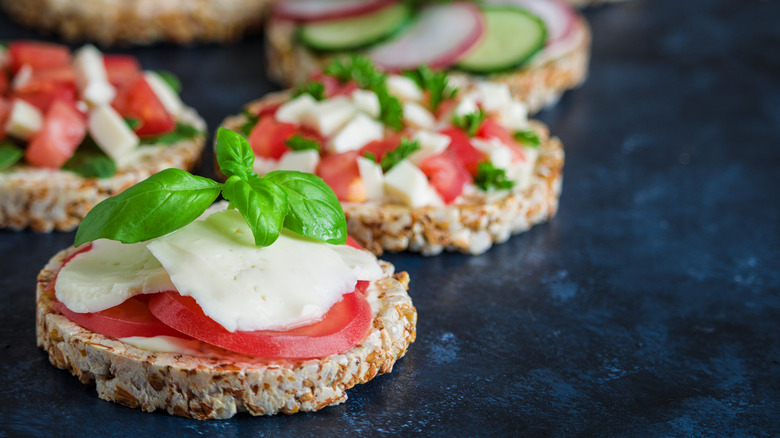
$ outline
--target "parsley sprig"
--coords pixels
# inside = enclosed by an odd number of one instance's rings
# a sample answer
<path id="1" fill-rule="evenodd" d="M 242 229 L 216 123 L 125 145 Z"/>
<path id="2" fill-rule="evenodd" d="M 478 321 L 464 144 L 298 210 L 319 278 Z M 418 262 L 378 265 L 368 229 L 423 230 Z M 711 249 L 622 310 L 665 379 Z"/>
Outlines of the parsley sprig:
<path id="1" fill-rule="evenodd" d="M 515 182 L 507 178 L 505 170 L 494 166 L 492 162 L 488 161 L 478 163 L 477 175 L 474 178 L 474 184 L 482 190 L 487 191 L 491 188 L 500 189 L 510 189 L 514 186 Z"/>
<path id="2" fill-rule="evenodd" d="M 449 85 L 447 73 L 442 71 L 437 72 L 432 70 L 426 65 L 422 65 L 418 69 L 405 72 L 404 75 L 414 80 L 420 88 L 429 92 L 429 105 L 432 111 L 436 111 L 444 100 L 451 99 L 457 95 L 458 89 Z"/>
<path id="3" fill-rule="evenodd" d="M 411 140 L 407 138 L 402 138 L 399 146 L 388 152 L 383 156 L 379 164 L 384 172 L 388 171 L 401 161 L 407 158 L 415 152 L 421 149 L 419 142 L 415 140 Z M 377 158 L 373 153 L 367 152 L 363 156 L 377 163 Z"/>
<path id="4" fill-rule="evenodd" d="M 276 171 L 259 178 L 252 170 L 255 156 L 246 139 L 239 134 L 221 127 L 217 133 L 216 158 L 221 171 L 229 178 L 224 184 L 174 168 L 166 169 L 127 189 L 118 195 L 102 201 L 89 212 L 78 228 L 75 241 L 76 246 L 102 238 L 128 243 L 141 242 L 170 233 L 197 219 L 221 194 L 241 213 L 252 231 L 257 246 L 268 246 L 277 239 L 283 227 L 302 235 L 330 243 L 343 244 L 346 240 L 346 222 L 343 211 L 333 191 L 318 177 L 312 174 L 290 171 Z"/>
<path id="5" fill-rule="evenodd" d="M 297 97 L 303 94 L 308 94 L 317 101 L 321 101 L 325 99 L 325 87 L 323 83 L 318 81 L 312 81 L 302 85 L 295 90 L 293 97 Z"/>
<path id="6" fill-rule="evenodd" d="M 456 115 L 453 115 L 452 122 L 454 125 L 459 127 L 466 132 L 469 137 L 473 137 L 478 131 L 483 121 L 486 119 L 487 115 L 480 107 L 478 111 L 460 116 Z"/>
<path id="7" fill-rule="evenodd" d="M 537 133 L 537 132 L 531 129 L 527 129 L 523 130 L 513 132 L 513 137 L 517 142 L 529 147 L 538 148 L 541 144 L 541 139 Z"/>

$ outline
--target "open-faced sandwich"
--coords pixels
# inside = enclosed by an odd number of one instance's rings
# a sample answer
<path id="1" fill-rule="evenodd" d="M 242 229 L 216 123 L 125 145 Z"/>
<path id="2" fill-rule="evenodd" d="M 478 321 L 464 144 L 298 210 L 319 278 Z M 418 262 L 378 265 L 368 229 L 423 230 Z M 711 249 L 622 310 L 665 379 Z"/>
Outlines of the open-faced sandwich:
<path id="1" fill-rule="evenodd" d="M 513 95 L 525 103 L 530 111 L 534 112 L 556 101 L 565 90 L 578 86 L 585 80 L 590 50 L 590 33 L 587 23 L 573 8 L 556 0 L 490 0 L 483 2 L 439 2 L 433 1 L 411 2 L 394 0 L 341 1 L 331 0 L 289 0 L 275 3 L 266 31 L 267 37 L 267 64 L 270 76 L 288 86 L 297 85 L 307 80 L 310 74 L 320 70 L 332 60 L 348 53 L 361 53 L 373 60 L 379 68 L 389 72 L 397 72 L 426 65 L 434 69 L 450 69 L 454 81 L 462 84 L 478 78 L 508 85 Z"/>
<path id="2" fill-rule="evenodd" d="M 259 178 L 252 170 L 253 155 L 242 136 L 223 129 L 218 134 L 217 159 L 228 180 L 223 184 L 176 169 L 167 169 L 97 206 L 87 216 L 76 234 L 75 246 L 56 254 L 39 274 L 37 289 L 37 340 L 55 366 L 72 371 L 83 383 L 94 383 L 101 398 L 148 411 L 161 409 L 175 415 L 200 419 L 227 418 L 239 412 L 261 415 L 315 410 L 346 401 L 346 389 L 389 371 L 415 338 L 417 313 L 406 291 L 410 278 L 347 239 L 345 217 L 333 192 L 315 175 L 280 170 Z M 209 207 L 220 193 L 230 202 Z"/>
<path id="3" fill-rule="evenodd" d="M 238 40 L 243 34 L 259 30 L 272 0 L 0 0 L 0 6 L 12 17 L 22 24 L 47 32 L 54 32 L 71 41 L 90 40 L 104 45 L 121 44 L 148 44 L 161 41 L 183 44 L 198 42 L 228 42 Z"/>
<path id="4" fill-rule="evenodd" d="M 503 242 L 513 234 L 552 217 L 556 212 L 561 185 L 564 156 L 562 145 L 540 122 L 528 120 L 525 105 L 511 95 L 506 84 L 488 81 L 472 82 L 463 88 L 453 88 L 445 72 L 436 72 L 424 67 L 395 76 L 378 72 L 365 57 L 354 56 L 333 63 L 296 90 L 274 94 L 249 104 L 242 114 L 227 118 L 222 125 L 245 133 L 256 155 L 255 170 L 261 174 L 280 169 L 317 173 L 335 191 L 346 213 L 350 235 L 372 252 L 409 250 L 431 255 L 446 249 L 476 254 L 486 251 L 495 242 Z"/>
<path id="5" fill-rule="evenodd" d="M 194 110 L 184 105 L 178 95 L 179 80 L 168 72 L 142 71 L 135 57 L 123 55 L 105 55 L 89 44 L 72 54 L 66 46 L 32 41 L 17 41 L 0 48 L 0 228 L 22 229 L 28 227 L 39 232 L 72 230 L 95 204 L 163 169 L 172 168 L 192 169 L 199 160 L 205 141 L 205 123 Z"/>

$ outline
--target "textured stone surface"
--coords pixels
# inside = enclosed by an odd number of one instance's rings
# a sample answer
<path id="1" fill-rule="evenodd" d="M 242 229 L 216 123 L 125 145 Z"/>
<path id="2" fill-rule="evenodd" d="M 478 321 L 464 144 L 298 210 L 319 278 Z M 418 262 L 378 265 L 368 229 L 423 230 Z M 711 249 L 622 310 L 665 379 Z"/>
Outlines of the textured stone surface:
<path id="1" fill-rule="evenodd" d="M 780 5 L 772 1 L 637 0 L 587 10 L 594 36 L 592 70 L 584 86 L 565 95 L 558 107 L 539 116 L 566 145 L 567 165 L 559 212 L 555 219 L 475 257 L 449 253 L 432 258 L 403 254 L 383 256 L 412 277 L 410 292 L 419 313 L 417 341 L 389 374 L 350 390 L 348 402 L 310 414 L 201 422 L 130 409 L 100 400 L 93 389 L 50 364 L 46 354 L 34 345 L 34 276 L 56 251 L 72 243 L 73 235 L 0 232 L 0 252 L 4 261 L 0 281 L 0 436 L 126 436 L 129 430 L 140 436 L 387 435 L 405 433 L 463 436 L 777 436 L 780 426 L 780 274 L 776 268 L 780 259 L 780 59 L 778 55 Z M 274 87 L 262 78 L 261 40 L 249 40 L 236 46 L 175 49 L 168 46 L 134 50 L 146 67 L 178 71 L 184 82 L 184 100 L 196 107 L 212 127 L 249 100 Z M 0 17 L 0 38 L 35 36 Z M 203 173 L 212 175 L 210 156 L 204 156 Z"/>

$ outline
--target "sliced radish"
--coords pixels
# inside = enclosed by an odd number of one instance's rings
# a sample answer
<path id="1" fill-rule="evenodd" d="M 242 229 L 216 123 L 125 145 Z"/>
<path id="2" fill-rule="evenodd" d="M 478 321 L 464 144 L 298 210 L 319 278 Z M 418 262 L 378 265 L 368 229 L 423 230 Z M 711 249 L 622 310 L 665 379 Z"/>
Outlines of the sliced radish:
<path id="1" fill-rule="evenodd" d="M 485 31 L 484 19 L 478 7 L 472 3 L 464 2 L 456 2 L 445 4 L 428 6 L 421 10 L 416 21 L 398 38 L 376 47 L 367 54 L 383 70 L 396 71 L 418 67 L 425 64 L 432 68 L 445 68 L 453 64 L 464 54 L 479 42 Z"/>
<path id="2" fill-rule="evenodd" d="M 521 7 L 538 16 L 542 19 L 547 27 L 548 33 L 548 40 L 545 46 L 548 48 L 564 42 L 573 35 L 576 22 L 576 14 L 573 8 L 557 0 L 485 0 L 487 4 L 500 5 L 509 5 Z"/>
<path id="3" fill-rule="evenodd" d="M 322 21 L 348 17 L 364 14 L 371 12 L 398 2 L 400 0 L 284 0 L 276 3 L 273 12 L 276 17 L 291 20 L 303 22 Z"/>

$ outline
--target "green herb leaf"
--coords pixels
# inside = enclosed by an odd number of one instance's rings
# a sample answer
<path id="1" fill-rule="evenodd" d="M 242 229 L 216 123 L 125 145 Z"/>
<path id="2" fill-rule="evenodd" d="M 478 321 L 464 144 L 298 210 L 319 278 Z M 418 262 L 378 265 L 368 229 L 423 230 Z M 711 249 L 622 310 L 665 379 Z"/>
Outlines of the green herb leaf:
<path id="1" fill-rule="evenodd" d="M 116 173 L 117 167 L 115 162 L 97 145 L 92 137 L 87 135 L 75 152 L 62 167 L 63 170 L 67 170 L 88 178 L 107 178 L 112 176 Z"/>
<path id="2" fill-rule="evenodd" d="M 294 93 L 294 97 L 297 97 L 303 94 L 309 94 L 313 98 L 318 101 L 325 99 L 325 88 L 323 83 L 318 81 L 311 81 L 299 87 Z"/>
<path id="3" fill-rule="evenodd" d="M 225 184 L 223 191 L 223 197 L 241 213 L 252 231 L 257 246 L 269 246 L 277 240 L 284 224 L 285 216 L 288 211 L 288 204 L 285 191 L 271 181 L 264 178 L 252 178 L 246 181 L 235 175 L 229 178 Z"/>
<path id="4" fill-rule="evenodd" d="M 370 152 L 366 152 L 363 156 L 368 159 L 374 162 L 375 163 L 377 163 L 377 159 L 376 155 Z"/>
<path id="5" fill-rule="evenodd" d="M 292 150 L 295 151 L 300 151 L 304 150 L 313 149 L 319 152 L 321 148 L 321 146 L 319 142 L 315 140 L 306 138 L 300 135 L 296 134 L 286 140 L 285 144 Z"/>
<path id="6" fill-rule="evenodd" d="M 514 139 L 518 142 L 526 146 L 534 148 L 538 148 L 541 144 L 541 139 L 537 133 L 537 132 L 531 129 L 524 129 L 526 130 L 515 131 L 513 134 Z"/>
<path id="7" fill-rule="evenodd" d="M 313 174 L 290 171 L 273 171 L 261 179 L 272 181 L 286 192 L 289 208 L 289 212 L 284 222 L 285 227 L 299 234 L 334 244 L 345 244 L 347 234 L 346 221 L 343 210 L 335 194 L 322 179 Z"/>
<path id="8" fill-rule="evenodd" d="M 168 71 L 155 71 L 154 73 L 161 79 L 177 94 L 181 93 L 182 87 L 181 82 L 178 77 L 174 74 Z"/>
<path id="9" fill-rule="evenodd" d="M 381 161 L 381 165 L 383 172 L 387 172 L 398 163 L 409 156 L 413 153 L 421 148 L 419 142 L 407 139 L 408 138 L 402 138 L 399 146 L 385 154 Z"/>
<path id="10" fill-rule="evenodd" d="M 454 115 L 453 114 L 452 123 L 466 132 L 469 137 L 473 137 L 478 131 L 482 123 L 488 115 L 484 112 L 480 107 L 477 112 L 470 113 L 462 116 Z"/>
<path id="11" fill-rule="evenodd" d="M 474 178 L 474 184 L 485 192 L 491 188 L 500 189 L 510 189 L 514 186 L 515 182 L 511 180 L 507 179 L 505 170 L 494 166 L 492 162 L 487 161 L 478 163 L 478 170 L 477 174 Z"/>
<path id="12" fill-rule="evenodd" d="M 253 165 L 255 158 L 254 154 L 246 139 L 234 131 L 220 127 L 217 132 L 216 156 L 219 167 L 223 174 L 229 177 L 236 175 L 242 179 L 246 179 L 256 175 L 253 171 Z"/>
<path id="13" fill-rule="evenodd" d="M 377 96 L 380 103 L 380 120 L 386 125 L 396 131 L 400 131 L 403 126 L 403 108 L 399 100 L 388 92 L 385 85 L 381 88 L 373 89 Z"/>
<path id="14" fill-rule="evenodd" d="M 164 235 L 182 227 L 199 217 L 217 198 L 223 185 L 212 180 L 193 175 L 181 169 L 169 168 L 158 173 L 118 194 L 99 203 L 90 211 L 80 225 L 76 234 L 75 246 L 101 238 L 105 238 L 126 243 L 136 243 Z"/>
<path id="15" fill-rule="evenodd" d="M 23 150 L 12 143 L 8 141 L 3 141 L 5 142 L 0 143 L 0 170 L 5 169 L 15 164 L 20 161 L 24 154 Z"/>
<path id="16" fill-rule="evenodd" d="M 435 112 L 443 101 L 449 99 L 453 98 L 458 94 L 458 89 L 450 86 L 448 80 L 448 76 L 446 72 L 441 71 L 437 72 L 432 70 L 426 65 L 422 65 L 418 69 L 405 72 L 404 75 L 414 80 L 420 88 L 429 92 L 429 107 Z"/>
<path id="17" fill-rule="evenodd" d="M 246 119 L 239 128 L 242 134 L 246 137 L 248 137 L 255 126 L 259 121 L 259 116 L 248 111 L 244 110 L 242 114 Z"/>
<path id="18" fill-rule="evenodd" d="M 139 127 L 141 123 L 140 120 L 133 118 L 124 118 L 124 121 L 127 126 L 133 131 Z"/>
<path id="19" fill-rule="evenodd" d="M 151 144 L 169 144 L 167 145 L 175 144 L 181 141 L 188 140 L 204 134 L 204 132 L 191 125 L 180 122 L 177 122 L 175 130 L 171 132 L 157 136 L 144 138 L 141 139 L 140 144 L 150 145 Z"/>

